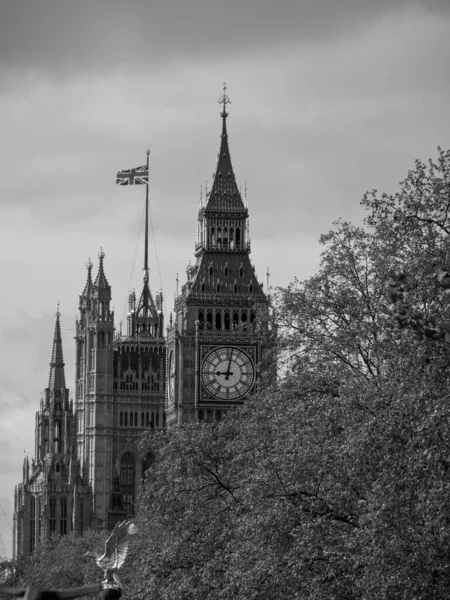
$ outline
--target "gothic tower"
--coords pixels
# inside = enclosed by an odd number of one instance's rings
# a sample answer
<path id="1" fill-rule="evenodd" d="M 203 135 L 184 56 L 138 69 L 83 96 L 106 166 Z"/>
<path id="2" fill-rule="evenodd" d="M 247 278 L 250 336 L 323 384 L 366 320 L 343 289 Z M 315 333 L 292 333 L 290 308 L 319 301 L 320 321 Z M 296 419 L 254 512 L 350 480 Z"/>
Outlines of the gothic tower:
<path id="1" fill-rule="evenodd" d="M 66 388 L 60 322 L 59 309 L 56 316 L 49 382 L 40 403 L 40 409 L 36 414 L 35 447 L 35 457 L 30 464 L 27 456 L 24 461 L 22 482 L 16 487 L 14 502 L 14 532 L 13 553 L 14 557 L 31 554 L 38 543 L 53 533 L 65 534 L 75 529 L 79 534 L 86 528 L 90 527 L 91 517 L 90 511 L 91 499 L 90 487 L 84 479 L 76 455 L 73 405 L 69 398 L 69 390 Z"/>
<path id="2" fill-rule="evenodd" d="M 79 303 L 79 318 L 76 323 L 76 400 L 77 422 L 77 450 L 84 474 L 92 488 L 93 496 L 93 528 L 106 528 L 105 512 L 108 507 L 109 497 L 113 482 L 113 472 L 110 457 L 112 448 L 111 436 L 114 426 L 113 393 L 113 351 L 114 315 L 110 308 L 111 296 L 111 288 L 106 278 L 103 263 L 105 255 L 101 250 L 99 257 L 99 267 L 96 279 L 92 281 L 92 265 L 90 261 L 87 266 L 88 272 L 87 281 Z"/>
<path id="3" fill-rule="evenodd" d="M 78 429 L 77 436 L 78 453 L 85 473 L 93 491 L 93 527 L 97 529 L 111 528 L 119 521 L 134 515 L 136 499 L 142 479 L 152 460 L 152 455 L 142 455 L 139 449 L 140 435 L 147 430 L 165 428 L 165 347 L 162 291 L 153 298 L 149 284 L 148 249 L 148 191 L 146 197 L 145 250 L 142 288 L 138 300 L 133 289 L 129 296 L 129 309 L 126 334 L 114 333 L 114 315 L 110 308 L 111 290 L 104 273 L 104 252 L 99 255 L 100 262 L 97 278 L 92 282 L 92 265 L 89 260 L 87 281 L 80 299 L 80 314 L 77 324 L 76 400 Z"/>
<path id="4" fill-rule="evenodd" d="M 259 308 L 267 307 L 267 300 L 249 258 L 250 246 L 247 206 L 243 202 L 232 167 L 228 143 L 226 106 L 229 101 L 224 89 L 222 104 L 222 130 L 220 148 L 212 186 L 199 210 L 195 265 L 189 264 L 186 271 L 187 279 L 175 301 L 174 312 L 167 334 L 168 354 L 166 409 L 168 424 L 179 424 L 195 419 L 211 421 L 220 419 L 224 410 L 240 403 L 255 390 L 261 362 L 262 340 Z"/>

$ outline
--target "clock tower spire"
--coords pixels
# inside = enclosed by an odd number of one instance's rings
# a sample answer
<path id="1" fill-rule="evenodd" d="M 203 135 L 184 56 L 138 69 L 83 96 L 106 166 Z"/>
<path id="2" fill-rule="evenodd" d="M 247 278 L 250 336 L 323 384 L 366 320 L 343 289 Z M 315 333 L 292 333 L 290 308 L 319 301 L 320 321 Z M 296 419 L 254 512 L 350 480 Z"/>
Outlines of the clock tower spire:
<path id="1" fill-rule="evenodd" d="M 180 423 L 197 419 L 210 421 L 220 419 L 224 410 L 243 401 L 256 388 L 261 352 L 261 337 L 259 331 L 257 307 L 268 303 L 250 260 L 250 245 L 248 222 L 248 209 L 242 199 L 232 165 L 229 147 L 227 125 L 229 99 L 225 85 L 220 99 L 222 124 L 219 152 L 212 185 L 199 209 L 195 252 L 196 264 L 189 263 L 186 269 L 187 280 L 175 300 L 175 319 L 168 331 L 168 360 L 166 410 L 168 423 Z"/>

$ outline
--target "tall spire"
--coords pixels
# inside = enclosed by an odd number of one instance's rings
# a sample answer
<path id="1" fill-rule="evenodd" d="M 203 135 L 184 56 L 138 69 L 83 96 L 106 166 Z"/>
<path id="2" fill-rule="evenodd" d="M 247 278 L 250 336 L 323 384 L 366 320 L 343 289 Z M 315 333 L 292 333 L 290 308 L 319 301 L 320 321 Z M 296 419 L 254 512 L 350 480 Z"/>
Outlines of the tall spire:
<path id="1" fill-rule="evenodd" d="M 62 344 L 60 322 L 59 302 L 58 301 L 55 326 L 53 343 L 52 356 L 50 364 L 49 385 L 49 390 L 52 391 L 65 389 L 65 377 Z"/>
<path id="2" fill-rule="evenodd" d="M 220 115 L 222 118 L 222 130 L 220 147 L 216 169 L 214 175 L 214 180 L 210 192 L 207 197 L 206 208 L 207 211 L 236 212 L 246 212 L 235 177 L 232 166 L 228 142 L 228 138 L 226 120 L 228 116 L 226 109 L 227 104 L 231 103 L 226 92 L 226 85 L 224 84 L 223 89 L 223 93 L 218 102 L 222 105 L 222 111 Z"/>

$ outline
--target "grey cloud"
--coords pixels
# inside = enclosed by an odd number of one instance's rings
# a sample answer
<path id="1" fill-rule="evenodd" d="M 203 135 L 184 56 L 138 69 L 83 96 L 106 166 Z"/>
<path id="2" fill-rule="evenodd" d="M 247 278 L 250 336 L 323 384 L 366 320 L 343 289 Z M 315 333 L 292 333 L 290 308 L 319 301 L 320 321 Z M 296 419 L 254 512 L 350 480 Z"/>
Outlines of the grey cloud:
<path id="1" fill-rule="evenodd" d="M 353 34 L 357 28 L 391 10 L 411 4 L 412 0 L 281 0 L 229 0 L 222 2 L 203 0 L 152 2 L 145 0 L 134 0 L 127 2 L 119 0 L 79 0 L 75 2 L 62 2 L 58 0 L 0 0 L 0 64 L 24 77 L 27 70 L 43 71 L 57 77 L 64 77 L 74 71 L 86 73 L 100 69 L 130 68 L 151 64 L 157 68 L 172 61 L 191 57 L 207 61 L 226 56 L 230 58 L 263 48 L 274 47 L 291 40 L 306 44 L 315 39 L 327 39 L 347 33 Z M 430 3 L 443 11 L 439 2 Z"/>

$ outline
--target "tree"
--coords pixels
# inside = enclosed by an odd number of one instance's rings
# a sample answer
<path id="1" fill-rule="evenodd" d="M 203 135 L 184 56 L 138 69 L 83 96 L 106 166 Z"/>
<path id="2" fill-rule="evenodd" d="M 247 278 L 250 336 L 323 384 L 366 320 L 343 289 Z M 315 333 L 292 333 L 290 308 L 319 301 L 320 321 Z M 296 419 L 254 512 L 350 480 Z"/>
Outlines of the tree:
<path id="1" fill-rule="evenodd" d="M 444 268 L 447 253 L 445 228 L 446 198 L 442 192 L 432 198 L 435 223 L 427 221 L 424 212 L 408 212 L 408 198 L 433 191 L 420 166 L 403 187 L 403 218 L 385 204 L 364 198 L 370 213 L 364 229 L 341 221 L 320 240 L 324 248 L 318 272 L 303 284 L 297 281 L 277 295 L 278 337 L 282 376 L 277 386 L 267 387 L 216 425 L 194 424 L 146 439 L 147 447 L 158 455 L 145 483 L 141 500 L 141 527 L 152 543 L 142 550 L 142 561 L 137 568 L 144 571 L 154 598 L 337 598 L 341 599 L 438 598 L 445 596 L 450 582 L 448 560 L 449 487 L 448 350 L 435 336 L 413 336 L 408 328 L 398 329 L 386 313 L 386 285 L 393 270 L 406 273 L 409 298 L 438 319 L 446 319 L 446 298 L 437 297 L 425 269 Z"/>
<path id="2" fill-rule="evenodd" d="M 448 321 L 450 282 L 449 264 L 450 254 L 449 238 L 450 228 L 450 151 L 439 148 L 437 161 L 429 160 L 427 165 L 417 159 L 414 170 L 409 171 L 407 178 L 400 184 L 400 191 L 394 195 L 383 194 L 379 198 L 376 191 L 366 194 L 362 203 L 370 212 L 367 222 L 379 236 L 389 239 L 391 255 L 396 257 L 396 267 L 390 274 L 387 284 L 387 312 L 393 316 L 399 326 L 413 329 L 419 338 L 431 338 L 450 343 L 450 325 Z"/>

